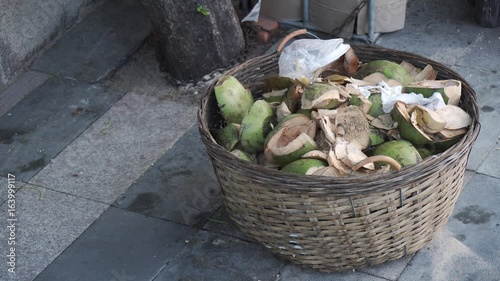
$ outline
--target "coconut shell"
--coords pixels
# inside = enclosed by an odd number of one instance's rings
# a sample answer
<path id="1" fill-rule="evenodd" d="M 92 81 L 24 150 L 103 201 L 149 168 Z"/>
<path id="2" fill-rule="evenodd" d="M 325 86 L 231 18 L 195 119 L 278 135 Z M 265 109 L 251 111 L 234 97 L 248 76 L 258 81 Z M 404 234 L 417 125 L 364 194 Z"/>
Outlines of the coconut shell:
<path id="1" fill-rule="evenodd" d="M 457 80 L 422 80 L 424 81 L 414 82 L 405 87 L 405 93 L 412 93 L 421 94 L 427 98 L 431 97 L 435 92 L 439 92 L 442 96 L 445 103 L 458 106 L 461 96 L 461 81 Z"/>
<path id="2" fill-rule="evenodd" d="M 342 89 L 338 86 L 332 84 L 320 83 L 316 83 L 307 85 L 305 89 L 301 99 L 301 109 L 332 109 L 337 108 L 341 104 L 347 100 L 341 93 Z"/>
<path id="3" fill-rule="evenodd" d="M 327 157 L 328 157 L 327 153 L 324 152 L 319 150 L 313 150 L 304 154 L 301 158 L 306 159 L 316 159 L 320 160 L 327 161 Z"/>
<path id="4" fill-rule="evenodd" d="M 264 154 L 269 162 L 279 164 L 283 166 L 293 161 L 300 159 L 301 156 L 306 153 L 317 148 L 317 146 L 314 140 L 316 133 L 316 122 L 300 114 L 293 114 L 284 118 L 268 136 L 266 136 Z"/>
<path id="5" fill-rule="evenodd" d="M 437 71 L 435 71 L 431 65 L 427 65 L 419 74 L 412 79 L 417 82 L 419 81 L 428 80 L 435 80 L 437 77 Z"/>
<path id="6" fill-rule="evenodd" d="M 398 123 L 398 127 L 401 137 L 406 140 L 416 145 L 423 145 L 432 141 L 432 139 L 418 128 L 411 122 L 410 117 L 407 111 L 406 106 L 403 102 L 398 101 L 395 105 L 392 112 L 394 120 Z"/>
<path id="7" fill-rule="evenodd" d="M 420 105 L 416 105 L 411 109 L 410 116 L 414 113 L 416 114 L 416 121 L 419 127 L 423 129 L 424 132 L 432 134 L 436 133 L 445 128 L 447 122 L 439 114 L 434 111 Z"/>
<path id="8" fill-rule="evenodd" d="M 326 166 L 328 167 L 324 167 L 320 168 L 313 173 L 313 175 L 321 176 L 334 177 L 340 177 L 345 175 L 343 174 L 336 169 L 335 167 L 331 166 Z"/>

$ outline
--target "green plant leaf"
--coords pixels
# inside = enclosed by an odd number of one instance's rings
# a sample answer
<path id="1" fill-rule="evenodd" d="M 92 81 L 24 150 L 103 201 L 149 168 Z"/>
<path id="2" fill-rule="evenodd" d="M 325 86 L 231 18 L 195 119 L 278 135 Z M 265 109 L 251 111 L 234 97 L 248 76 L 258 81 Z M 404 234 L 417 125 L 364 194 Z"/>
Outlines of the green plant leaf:
<path id="1" fill-rule="evenodd" d="M 197 8 L 197 11 L 205 16 L 208 16 L 210 14 L 209 10 L 208 10 L 204 7 L 201 5 L 200 4 Z"/>

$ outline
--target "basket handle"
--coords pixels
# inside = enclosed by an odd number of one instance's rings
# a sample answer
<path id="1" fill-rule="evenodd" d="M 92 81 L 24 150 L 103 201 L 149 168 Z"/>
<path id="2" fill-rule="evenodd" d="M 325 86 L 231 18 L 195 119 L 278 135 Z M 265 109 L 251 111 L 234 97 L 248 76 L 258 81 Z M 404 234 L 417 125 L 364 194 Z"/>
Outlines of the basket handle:
<path id="1" fill-rule="evenodd" d="M 301 35 L 307 34 L 308 33 L 307 29 L 299 29 L 301 30 L 297 30 L 287 35 L 278 46 L 276 50 L 277 52 L 281 52 L 281 51 L 288 41 L 294 37 Z"/>
<path id="2" fill-rule="evenodd" d="M 353 171 L 355 171 L 367 164 L 377 162 L 386 162 L 392 166 L 392 167 L 398 171 L 402 168 L 400 164 L 395 160 L 392 158 L 388 156 L 382 155 L 376 155 L 374 156 L 368 157 L 361 161 L 357 163 L 352 167 Z"/>

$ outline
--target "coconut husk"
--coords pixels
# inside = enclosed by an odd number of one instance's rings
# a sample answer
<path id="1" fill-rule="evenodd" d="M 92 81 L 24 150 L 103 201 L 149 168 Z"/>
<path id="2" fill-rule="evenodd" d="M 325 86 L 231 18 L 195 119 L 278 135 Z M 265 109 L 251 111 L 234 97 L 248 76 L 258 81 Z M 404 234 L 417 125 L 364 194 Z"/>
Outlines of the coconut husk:
<path id="1" fill-rule="evenodd" d="M 370 122 L 370 125 L 376 128 L 386 130 L 391 130 L 397 128 L 397 123 L 392 117 L 390 113 L 386 114 L 383 114 L 374 119 Z"/>
<path id="2" fill-rule="evenodd" d="M 347 107 L 338 109 L 337 114 L 335 120 L 335 125 L 337 136 L 348 142 L 351 142 L 355 140 L 360 143 L 363 150 L 369 146 L 370 138 L 370 130 L 368 121 L 365 116 L 365 115 L 358 107 L 352 106 Z"/>
<path id="3" fill-rule="evenodd" d="M 328 154 L 328 161 L 329 165 L 334 167 L 334 168 L 338 170 L 339 173 L 343 176 L 349 175 L 352 171 L 353 170 L 339 159 L 337 157 L 334 151 L 332 150 L 330 150 Z"/>
<path id="4" fill-rule="evenodd" d="M 445 128 L 447 122 L 439 114 L 434 111 L 420 105 L 417 105 L 413 107 L 411 114 L 416 113 L 416 121 L 419 127 L 423 129 L 424 132 L 432 134 L 436 133 Z"/>
<path id="5" fill-rule="evenodd" d="M 363 78 L 363 81 L 368 82 L 371 86 L 375 86 L 379 84 L 379 83 L 383 81 L 386 82 L 390 79 L 389 78 L 383 74 L 379 72 L 375 72 Z"/>
<path id="6" fill-rule="evenodd" d="M 467 130 L 463 128 L 461 128 L 459 129 L 452 130 L 448 129 L 444 129 L 438 132 L 437 134 L 441 139 L 445 140 L 452 139 L 459 136 L 466 134 Z"/>
<path id="7" fill-rule="evenodd" d="M 301 158 L 306 159 L 315 159 L 320 160 L 327 161 L 328 155 L 326 152 L 318 150 L 312 150 L 314 151 L 310 151 L 303 155 L 302 156 Z"/>
<path id="8" fill-rule="evenodd" d="M 453 130 L 467 127 L 472 124 L 472 119 L 469 114 L 459 107 L 449 104 L 443 108 L 436 111 L 436 113 L 440 115 L 445 121 L 446 119 L 446 124 L 445 129 Z"/>
<path id="9" fill-rule="evenodd" d="M 435 71 L 431 65 L 427 65 L 417 76 L 413 78 L 413 81 L 416 82 L 426 80 L 435 80 L 437 77 L 437 71 Z"/>
<path id="10" fill-rule="evenodd" d="M 285 102 L 281 102 L 276 109 L 276 117 L 278 122 L 279 122 L 285 117 L 292 114 Z"/>

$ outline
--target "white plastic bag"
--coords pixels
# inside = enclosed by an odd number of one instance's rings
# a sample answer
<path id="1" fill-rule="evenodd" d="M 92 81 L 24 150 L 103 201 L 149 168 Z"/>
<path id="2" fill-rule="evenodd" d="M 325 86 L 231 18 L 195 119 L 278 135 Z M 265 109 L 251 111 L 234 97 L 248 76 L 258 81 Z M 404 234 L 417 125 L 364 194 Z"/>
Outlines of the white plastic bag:
<path id="1" fill-rule="evenodd" d="M 370 96 L 370 89 L 376 89 L 380 90 L 381 94 L 381 98 L 383 106 L 383 110 L 385 113 L 389 113 L 393 110 L 394 105 L 397 101 L 401 101 L 407 104 L 418 104 L 432 110 L 438 110 L 446 106 L 446 105 L 440 93 L 438 92 L 434 93 L 431 97 L 425 98 L 422 94 L 408 93 L 402 93 L 402 86 L 389 87 L 386 82 L 382 81 L 376 86 L 359 86 L 357 87 L 363 95 L 367 98 Z"/>
<path id="2" fill-rule="evenodd" d="M 343 39 L 332 39 L 328 40 L 314 39 L 301 39 L 295 41 L 285 48 L 284 49 L 279 59 L 279 76 L 288 77 L 294 79 L 298 79 L 304 82 L 311 82 L 314 76 L 314 72 L 318 69 L 325 66 L 338 59 L 348 51 L 351 45 L 343 44 Z"/>

